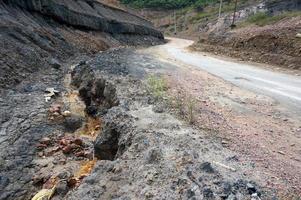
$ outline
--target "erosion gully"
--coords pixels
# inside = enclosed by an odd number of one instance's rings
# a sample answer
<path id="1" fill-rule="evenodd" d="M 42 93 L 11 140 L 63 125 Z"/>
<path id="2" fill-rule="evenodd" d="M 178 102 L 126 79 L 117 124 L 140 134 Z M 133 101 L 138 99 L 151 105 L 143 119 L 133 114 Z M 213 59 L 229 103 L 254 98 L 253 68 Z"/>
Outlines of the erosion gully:
<path id="1" fill-rule="evenodd" d="M 89 175 L 93 168 L 97 160 L 94 155 L 94 151 L 93 144 L 97 136 L 100 132 L 101 126 L 101 119 L 98 117 L 88 115 L 85 110 L 86 106 L 79 96 L 79 91 L 71 86 L 71 72 L 75 66 L 73 64 L 67 74 L 65 75 L 64 82 L 65 91 L 51 103 L 48 113 L 48 120 L 52 123 L 63 124 L 65 128 L 64 132 L 61 134 L 42 138 L 37 146 L 39 159 L 34 162 L 42 167 L 33 178 L 35 184 L 38 188 L 49 189 L 55 187 L 57 195 L 51 199 L 61 199 L 70 190 L 79 186 L 83 178 Z"/>

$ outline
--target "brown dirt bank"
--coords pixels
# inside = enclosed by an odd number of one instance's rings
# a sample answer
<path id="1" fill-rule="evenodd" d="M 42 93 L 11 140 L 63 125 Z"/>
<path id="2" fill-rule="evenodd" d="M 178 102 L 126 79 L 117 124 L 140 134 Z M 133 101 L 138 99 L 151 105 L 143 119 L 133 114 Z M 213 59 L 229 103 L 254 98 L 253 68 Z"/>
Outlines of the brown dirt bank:
<path id="1" fill-rule="evenodd" d="M 292 19 L 285 19 L 273 25 L 269 25 L 262 27 L 253 26 L 244 28 L 231 30 L 224 33 L 212 33 L 203 38 L 192 47 L 195 50 L 206 51 L 238 58 L 242 60 L 271 64 L 286 68 L 297 69 L 301 69 L 301 38 L 296 37 L 297 33 L 300 32 L 301 24 L 301 17 L 296 17 Z"/>

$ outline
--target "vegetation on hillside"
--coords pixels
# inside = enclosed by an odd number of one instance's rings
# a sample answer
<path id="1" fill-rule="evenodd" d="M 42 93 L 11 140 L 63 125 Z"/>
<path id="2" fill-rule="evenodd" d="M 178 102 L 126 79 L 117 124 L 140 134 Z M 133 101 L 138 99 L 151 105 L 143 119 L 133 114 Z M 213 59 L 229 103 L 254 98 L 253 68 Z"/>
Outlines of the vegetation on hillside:
<path id="1" fill-rule="evenodd" d="M 261 12 L 251 16 L 244 22 L 239 25 L 242 26 L 246 26 L 250 24 L 255 24 L 259 26 L 263 26 L 276 23 L 277 22 L 283 19 L 288 18 L 299 16 L 301 15 L 301 11 L 286 11 L 288 12 L 284 12 L 278 15 L 270 15 L 267 13 L 265 13 Z"/>

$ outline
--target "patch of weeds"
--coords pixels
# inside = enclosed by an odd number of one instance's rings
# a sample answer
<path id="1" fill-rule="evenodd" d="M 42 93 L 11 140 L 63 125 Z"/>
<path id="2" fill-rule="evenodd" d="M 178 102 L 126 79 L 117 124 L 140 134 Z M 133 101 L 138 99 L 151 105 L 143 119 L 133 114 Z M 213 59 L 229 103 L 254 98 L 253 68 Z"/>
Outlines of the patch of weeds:
<path id="1" fill-rule="evenodd" d="M 167 90 L 168 88 L 167 83 L 163 77 L 162 76 L 154 75 L 150 75 L 147 79 L 147 83 L 149 91 L 157 100 L 161 100 L 166 103 L 166 105 L 172 107 L 170 108 L 174 108 L 181 118 L 186 120 L 191 124 L 195 123 L 195 118 L 197 106 L 197 100 L 191 95 L 190 95 L 183 91 L 184 92 L 179 92 L 175 95 L 169 96 Z"/>
<path id="2" fill-rule="evenodd" d="M 163 77 L 155 75 L 150 75 L 147 80 L 148 86 L 150 91 L 155 98 L 163 98 L 167 89 L 167 85 L 166 82 Z"/>
<path id="3" fill-rule="evenodd" d="M 186 103 L 187 101 L 187 115 L 188 121 L 191 125 L 192 124 L 195 122 L 195 118 L 196 104 L 197 102 L 195 98 L 190 95 L 191 96 L 188 96 Z"/>
<path id="4" fill-rule="evenodd" d="M 193 124 L 195 121 L 195 117 L 197 106 L 197 101 L 192 95 L 188 95 L 188 94 L 184 92 L 185 93 L 179 93 L 175 96 L 172 98 L 172 102 L 171 106 L 177 111 L 180 117 L 186 120 L 191 124 Z"/>
<path id="5" fill-rule="evenodd" d="M 169 104 L 172 105 L 173 108 L 177 110 L 180 115 L 183 116 L 185 113 L 184 106 L 185 108 L 184 103 L 182 96 L 181 97 L 180 93 L 176 93 L 178 94 L 176 96 L 172 98 L 172 102 Z"/>

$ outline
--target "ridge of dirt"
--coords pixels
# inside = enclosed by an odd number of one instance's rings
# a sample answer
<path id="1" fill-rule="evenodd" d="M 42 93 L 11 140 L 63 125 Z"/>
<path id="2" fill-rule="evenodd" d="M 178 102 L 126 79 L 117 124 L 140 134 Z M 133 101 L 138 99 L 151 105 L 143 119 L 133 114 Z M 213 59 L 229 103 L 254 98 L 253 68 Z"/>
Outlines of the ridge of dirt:
<path id="1" fill-rule="evenodd" d="M 281 67 L 297 70 L 301 68 L 300 61 L 301 50 L 301 40 L 295 36 L 299 33 L 301 26 L 301 17 L 296 17 L 291 19 L 285 19 L 275 24 L 262 27 L 253 26 L 244 28 L 237 29 L 223 33 L 216 33 L 212 32 L 208 37 L 201 40 L 193 45 L 192 49 L 200 51 L 205 51 L 237 58 L 244 61 L 248 61 L 272 64 Z"/>

